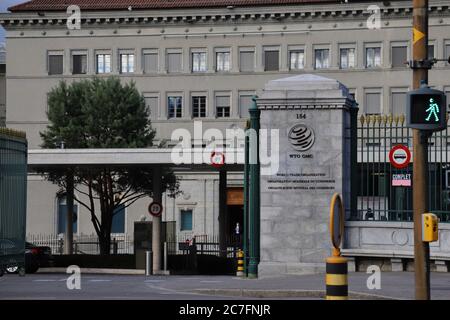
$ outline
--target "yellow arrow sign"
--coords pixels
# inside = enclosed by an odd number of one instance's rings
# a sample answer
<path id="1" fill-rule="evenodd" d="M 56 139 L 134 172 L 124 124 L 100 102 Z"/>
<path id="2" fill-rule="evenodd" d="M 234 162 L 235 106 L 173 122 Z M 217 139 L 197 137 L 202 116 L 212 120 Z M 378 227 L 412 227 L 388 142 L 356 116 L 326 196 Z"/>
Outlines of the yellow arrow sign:
<path id="1" fill-rule="evenodd" d="M 415 28 L 413 28 L 413 44 L 414 44 L 426 36 L 425 35 L 424 33 L 420 31 Z"/>

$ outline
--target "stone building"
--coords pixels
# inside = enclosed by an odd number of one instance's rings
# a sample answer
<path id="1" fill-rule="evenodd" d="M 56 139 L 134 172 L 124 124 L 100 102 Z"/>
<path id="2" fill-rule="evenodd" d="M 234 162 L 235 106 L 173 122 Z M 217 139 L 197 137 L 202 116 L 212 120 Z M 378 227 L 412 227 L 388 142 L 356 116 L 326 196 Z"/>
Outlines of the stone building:
<path id="1" fill-rule="evenodd" d="M 124 82 L 134 80 L 151 110 L 152 125 L 156 129 L 158 141 L 167 140 L 173 146 L 172 134 L 175 129 L 184 128 L 194 133 L 194 121 L 202 121 L 203 130 L 214 128 L 224 131 L 230 128 L 244 128 L 252 95 L 261 94 L 265 84 L 272 80 L 309 73 L 337 80 L 345 85 L 359 104 L 360 113 L 373 115 L 403 113 L 406 92 L 411 89 L 411 70 L 404 64 L 412 55 L 411 29 L 412 17 L 411 1 L 320 1 L 286 0 L 172 1 L 158 0 L 138 1 L 124 0 L 111 3 L 99 0 L 70 2 L 81 7 L 80 24 L 78 29 L 76 11 L 67 13 L 66 1 L 33 0 L 10 8 L 10 13 L 0 14 L 0 23 L 7 31 L 7 98 L 6 125 L 27 132 L 30 149 L 38 149 L 40 144 L 39 132 L 46 128 L 47 93 L 62 80 L 70 82 L 93 77 L 119 76 Z M 214 173 L 179 171 L 182 193 L 176 200 L 164 196 L 164 221 L 176 221 L 177 233 L 189 235 L 218 235 L 218 221 L 219 177 Z M 58 188 L 30 173 L 29 179 L 28 234 L 58 234 L 63 232 L 64 200 L 58 197 Z M 430 56 L 441 58 L 450 56 L 450 7 L 446 0 L 431 0 L 430 5 Z M 242 219 L 242 172 L 229 172 L 228 179 L 229 213 L 228 232 L 233 233 L 234 225 Z M 133 222 L 145 217 L 149 199 L 145 199 L 128 208 L 114 226 L 116 234 L 133 235 Z M 449 64 L 440 61 L 430 73 L 430 85 L 450 94 Z M 82 207 L 78 207 L 77 235 L 94 233 L 89 218 Z M 192 140 L 193 145 L 202 146 L 210 142 L 201 138 Z"/>

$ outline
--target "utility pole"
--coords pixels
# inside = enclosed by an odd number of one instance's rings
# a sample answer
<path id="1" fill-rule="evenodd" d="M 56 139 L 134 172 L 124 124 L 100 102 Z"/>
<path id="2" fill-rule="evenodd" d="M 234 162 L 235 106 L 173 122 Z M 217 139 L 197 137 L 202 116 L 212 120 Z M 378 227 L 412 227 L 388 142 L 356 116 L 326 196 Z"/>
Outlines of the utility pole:
<path id="1" fill-rule="evenodd" d="M 413 208 L 414 230 L 414 254 L 415 284 L 415 296 L 416 300 L 430 300 L 429 243 L 422 241 L 422 233 L 421 226 L 422 214 L 428 212 L 428 140 L 429 134 L 423 130 L 413 129 Z M 431 67 L 422 62 L 428 60 L 428 0 L 413 0 L 413 85 L 413 89 L 419 89 L 422 82 L 428 83 L 428 69 Z"/>

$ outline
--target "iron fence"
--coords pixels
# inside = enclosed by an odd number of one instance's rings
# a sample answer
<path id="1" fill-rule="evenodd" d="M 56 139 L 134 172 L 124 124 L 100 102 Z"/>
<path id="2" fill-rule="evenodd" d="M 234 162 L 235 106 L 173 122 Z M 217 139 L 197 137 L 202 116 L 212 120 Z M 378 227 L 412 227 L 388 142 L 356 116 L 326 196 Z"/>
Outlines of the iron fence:
<path id="1" fill-rule="evenodd" d="M 220 248 L 219 235 L 200 235 L 180 234 L 175 237 L 169 237 L 167 240 L 168 255 L 177 255 L 188 254 L 194 247 L 197 255 L 209 255 L 220 256 L 221 251 Z M 240 235 L 234 235 L 230 236 L 227 236 L 225 240 L 226 254 L 227 258 L 236 257 L 237 249 L 242 248 L 242 240 Z"/>
<path id="2" fill-rule="evenodd" d="M 413 152 L 413 137 L 412 130 L 406 127 L 404 115 L 364 115 L 360 117 L 357 130 L 358 150 L 357 164 L 358 182 L 357 212 L 351 216 L 351 220 L 402 221 L 412 221 L 413 217 L 412 198 L 412 182 L 413 178 L 412 163 L 403 169 L 396 169 L 389 163 L 389 152 L 395 145 L 405 145 Z M 449 127 L 445 130 L 434 133 L 428 141 L 428 183 L 429 189 L 428 198 L 430 211 L 438 215 L 441 222 L 450 222 L 450 196 Z"/>
<path id="3" fill-rule="evenodd" d="M 96 255 L 100 254 L 100 244 L 97 235 L 86 235 L 83 234 L 79 235 L 74 235 L 73 244 L 73 254 L 81 254 Z M 29 242 L 39 246 L 47 246 L 51 248 L 52 254 L 57 254 L 62 255 L 64 252 L 64 235 L 43 235 L 39 234 L 37 235 L 27 235 L 27 242 Z M 119 235 L 115 236 L 112 236 L 110 254 L 134 254 L 134 245 L 132 237 L 125 235 Z"/>
<path id="4" fill-rule="evenodd" d="M 27 163 L 27 141 L 24 133 L 9 129 L 0 127 L 0 274 L 3 274 L 3 268 L 11 264 L 18 265 L 23 269 L 25 254 L 25 237 L 26 215 Z"/>

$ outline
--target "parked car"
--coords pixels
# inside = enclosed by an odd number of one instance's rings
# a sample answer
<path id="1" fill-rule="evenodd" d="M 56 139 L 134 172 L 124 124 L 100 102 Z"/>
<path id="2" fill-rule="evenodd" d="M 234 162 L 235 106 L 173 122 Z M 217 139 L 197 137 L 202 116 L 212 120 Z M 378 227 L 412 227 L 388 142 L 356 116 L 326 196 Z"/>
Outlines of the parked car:
<path id="1" fill-rule="evenodd" d="M 50 247 L 44 246 L 37 246 L 28 242 L 25 243 L 25 270 L 21 270 L 17 261 L 21 261 L 21 249 L 19 243 L 21 242 L 5 239 L 0 239 L 0 258 L 3 262 L 1 267 L 0 274 L 6 271 L 8 273 L 20 273 L 25 271 L 27 273 L 34 273 L 41 267 L 48 267 L 53 266 L 54 262 Z"/>

